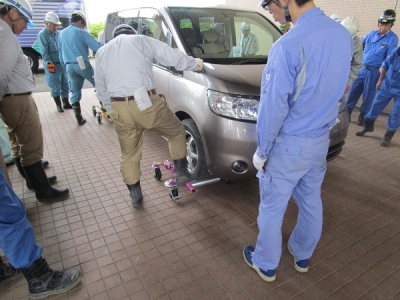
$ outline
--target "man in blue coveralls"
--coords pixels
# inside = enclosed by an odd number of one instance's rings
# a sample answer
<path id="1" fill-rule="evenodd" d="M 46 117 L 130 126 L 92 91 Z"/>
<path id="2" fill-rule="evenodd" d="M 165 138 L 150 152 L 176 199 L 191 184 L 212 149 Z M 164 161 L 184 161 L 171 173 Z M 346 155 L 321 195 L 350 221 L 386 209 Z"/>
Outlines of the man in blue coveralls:
<path id="1" fill-rule="evenodd" d="M 94 72 L 89 60 L 88 53 L 88 48 L 89 48 L 96 52 L 103 44 L 99 42 L 84 29 L 87 23 L 86 18 L 83 13 L 79 11 L 76 11 L 71 14 L 70 26 L 60 32 L 59 41 L 60 60 L 67 72 L 70 86 L 71 96 L 70 101 L 76 117 L 78 125 L 84 125 L 86 121 L 81 114 L 80 101 L 82 97 L 81 90 L 86 79 L 95 87 L 95 83 L 93 78 Z M 83 68 L 79 66 L 77 59 L 80 55 L 84 61 L 85 67 Z"/>
<path id="2" fill-rule="evenodd" d="M 353 39 L 348 30 L 338 23 L 326 16 L 323 11 L 316 7 L 312 0 L 263 0 L 261 6 L 268 10 L 279 23 L 286 23 L 290 18 L 294 25 L 291 30 L 274 43 L 269 54 L 268 62 L 262 75 L 261 92 L 257 124 L 257 149 L 253 157 L 253 164 L 258 170 L 261 200 L 257 222 L 259 229 L 259 233 L 255 247 L 246 246 L 243 251 L 244 260 L 264 281 L 274 282 L 282 251 L 282 235 L 281 228 L 285 211 L 291 196 L 299 208 L 297 223 L 288 241 L 288 248 L 294 258 L 294 266 L 297 271 L 303 273 L 308 271 L 309 261 L 321 236 L 323 216 L 322 211 L 321 186 L 326 170 L 326 158 L 329 145 L 329 128 L 334 125 L 338 114 L 338 101 L 344 93 L 348 81 L 353 53 Z"/>
<path id="3" fill-rule="evenodd" d="M 360 127 L 364 125 L 364 115 L 370 110 L 376 91 L 376 84 L 380 75 L 379 68 L 388 55 L 397 47 L 398 41 L 398 37 L 391 29 L 395 21 L 396 14 L 394 10 L 390 9 L 386 9 L 382 14 L 378 20 L 378 30 L 373 30 L 364 37 L 362 38 L 364 49 L 362 64 L 363 65 L 351 87 L 348 98 L 347 106 L 350 116 L 361 95 L 363 95 L 363 102 L 360 108 L 360 112 L 357 123 Z"/>
<path id="4" fill-rule="evenodd" d="M 374 132 L 374 125 L 375 121 L 389 103 L 392 98 L 394 99 L 394 104 L 387 123 L 387 130 L 381 143 L 381 146 L 388 147 L 396 131 L 400 126 L 400 48 L 396 48 L 383 63 L 380 70 L 380 76 L 376 86 L 377 92 L 370 110 L 365 116 L 365 122 L 364 129 L 356 133 L 357 136 L 362 136 L 367 132 Z"/>
<path id="5" fill-rule="evenodd" d="M 67 74 L 60 62 L 58 43 L 58 35 L 59 37 L 58 27 L 62 24 L 59 20 L 59 17 L 53 12 L 48 12 L 45 16 L 45 27 L 38 33 L 37 40 L 40 48 L 45 74 L 46 81 L 51 90 L 51 95 L 55 102 L 58 112 L 64 112 L 63 108 L 65 109 L 72 109 L 68 99 L 69 95 L 69 90 Z M 63 107 L 61 103 L 61 98 L 63 103 Z"/>
<path id="6" fill-rule="evenodd" d="M 27 217 L 24 205 L 12 189 L 5 177 L 6 172 L 2 155 L 0 152 L 0 248 L 9 260 L 10 264 L 5 264 L 0 256 L 0 287 L 12 280 L 17 278 L 21 271 L 28 283 L 30 296 L 33 299 L 39 299 L 52 295 L 64 293 L 68 291 L 78 284 L 82 277 L 82 273 L 78 270 L 58 271 L 50 268 L 45 259 L 42 258 L 42 248 L 35 243 L 34 232 L 32 226 Z"/>

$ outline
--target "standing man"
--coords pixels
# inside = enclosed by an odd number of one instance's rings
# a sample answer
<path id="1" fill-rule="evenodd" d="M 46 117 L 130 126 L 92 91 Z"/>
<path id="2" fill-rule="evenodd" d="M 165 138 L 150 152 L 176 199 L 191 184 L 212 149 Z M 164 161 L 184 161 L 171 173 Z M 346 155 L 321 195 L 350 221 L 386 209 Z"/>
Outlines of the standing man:
<path id="1" fill-rule="evenodd" d="M 259 49 L 258 41 L 256 36 L 252 33 L 250 33 L 251 27 L 249 23 L 245 22 L 244 21 L 241 25 L 241 27 L 242 33 L 239 38 L 239 46 L 241 47 L 242 51 L 242 55 L 256 55 Z"/>
<path id="2" fill-rule="evenodd" d="M 362 66 L 363 44 L 361 39 L 356 35 L 359 30 L 359 23 L 357 19 L 353 16 L 349 16 L 343 20 L 340 24 L 344 26 L 350 33 L 353 37 L 354 43 L 354 48 L 353 57 L 351 63 L 351 70 L 350 75 L 346 89 L 345 93 L 349 92 L 350 88 L 357 77 L 357 75 Z"/>
<path id="3" fill-rule="evenodd" d="M 386 9 L 382 14 L 378 20 L 378 30 L 373 30 L 364 37 L 362 38 L 364 49 L 362 61 L 362 67 L 358 73 L 358 76 L 355 80 L 350 90 L 347 105 L 350 116 L 361 95 L 363 95 L 363 102 L 360 108 L 360 112 L 357 123 L 360 127 L 364 125 L 364 115 L 370 110 L 375 95 L 377 82 L 380 75 L 379 68 L 390 53 L 397 47 L 398 41 L 397 35 L 393 32 L 391 30 L 395 21 L 396 14 L 394 10 L 390 9 Z"/>
<path id="4" fill-rule="evenodd" d="M 388 147 L 396 131 L 400 126 L 400 72 L 399 74 L 400 66 L 400 48 L 396 48 L 383 63 L 380 70 L 380 75 L 376 87 L 377 91 L 371 109 L 365 116 L 365 122 L 364 129 L 356 133 L 357 136 L 362 136 L 367 132 L 374 132 L 374 125 L 375 121 L 389 103 L 392 98 L 394 99 L 394 104 L 387 123 L 387 130 L 381 143 L 381 146 Z"/>
<path id="5" fill-rule="evenodd" d="M 58 35 L 59 37 L 58 27 L 62 24 L 59 20 L 59 17 L 53 12 L 48 12 L 45 17 L 45 27 L 38 34 L 37 39 L 41 52 L 45 74 L 46 81 L 51 90 L 51 95 L 55 102 L 58 112 L 64 112 L 63 108 L 68 109 L 72 108 L 68 100 L 69 94 L 69 90 L 67 74 L 60 62 L 58 44 Z M 62 108 L 61 99 L 62 98 L 63 106 Z"/>
<path id="6" fill-rule="evenodd" d="M 310 259 L 321 236 L 323 216 L 322 211 L 321 188 L 326 170 L 326 158 L 329 145 L 329 128 L 334 125 L 338 114 L 338 101 L 344 93 L 349 76 L 351 60 L 353 55 L 353 38 L 345 28 L 325 15 L 323 11 L 316 7 L 312 0 L 287 0 L 271 1 L 265 0 L 263 4 L 278 22 L 285 23 L 288 17 L 295 23 L 291 30 L 274 43 L 270 51 L 268 61 L 262 76 L 261 91 L 257 125 L 257 137 L 258 145 L 252 160 L 258 171 L 261 198 L 258 219 L 259 233 L 255 247 L 250 246 L 244 247 L 243 254 L 246 263 L 257 272 L 262 279 L 268 282 L 274 282 L 282 251 L 282 234 L 281 229 L 284 215 L 289 199 L 293 198 L 299 209 L 297 223 L 288 241 L 288 248 L 294 258 L 294 266 L 297 271 L 303 273 L 308 271 Z"/>
<path id="7" fill-rule="evenodd" d="M 150 37 L 136 34 L 135 30 L 130 25 L 122 24 L 115 28 L 113 34 L 114 39 L 101 48 L 96 55 L 96 70 L 95 77 L 97 84 L 97 96 L 105 109 L 111 114 L 119 140 L 122 154 L 121 161 L 121 173 L 130 193 L 133 207 L 138 208 L 142 202 L 142 193 L 140 185 L 140 179 L 141 175 L 140 164 L 144 130 L 151 130 L 167 138 L 176 173 L 176 181 L 178 185 L 182 185 L 189 181 L 190 177 L 187 167 L 185 134 L 183 126 L 180 121 L 169 108 L 164 99 L 157 94 L 152 70 L 154 59 L 167 66 L 173 66 L 178 70 L 187 70 L 198 71 L 202 70 L 203 60 L 187 56 L 177 49 L 173 49 L 166 44 Z"/>
<path id="8" fill-rule="evenodd" d="M 94 72 L 89 60 L 88 49 L 89 48 L 96 52 L 103 44 L 99 42 L 84 29 L 86 27 L 87 23 L 85 15 L 81 11 L 76 11 L 71 14 L 70 26 L 62 30 L 59 36 L 59 41 L 60 61 L 62 65 L 66 70 L 68 74 L 71 96 L 70 100 L 79 126 L 84 125 L 86 121 L 81 114 L 80 101 L 82 97 L 82 92 L 81 92 L 85 79 L 88 80 L 95 88 L 95 82 L 93 78 Z M 77 60 L 78 56 L 82 58 L 84 66 L 83 67 L 79 65 Z"/>
<path id="9" fill-rule="evenodd" d="M 32 96 L 32 92 L 36 86 L 29 64 L 26 57 L 23 53 L 15 34 L 19 34 L 28 27 L 32 28 L 34 26 L 32 22 L 32 10 L 30 5 L 27 0 L 0 0 L 0 64 L 1 68 L 0 77 L 0 112 L 3 117 L 4 123 L 8 126 L 13 138 L 12 149 L 15 162 L 20 173 L 29 183 L 35 191 L 36 197 L 39 201 L 49 199 L 58 199 L 68 194 L 69 189 L 55 189 L 51 187 L 43 167 L 42 161 L 43 153 L 43 135 L 37 107 Z M 14 156 L 14 152 L 18 154 L 18 157 Z"/>

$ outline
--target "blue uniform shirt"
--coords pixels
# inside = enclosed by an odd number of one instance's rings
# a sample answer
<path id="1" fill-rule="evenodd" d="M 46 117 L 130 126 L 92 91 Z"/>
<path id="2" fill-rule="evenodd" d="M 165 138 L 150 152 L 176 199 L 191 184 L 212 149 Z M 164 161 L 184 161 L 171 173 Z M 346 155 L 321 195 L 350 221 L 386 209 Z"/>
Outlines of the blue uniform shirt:
<path id="1" fill-rule="evenodd" d="M 387 58 L 382 64 L 382 69 L 383 67 L 386 71 L 387 69 L 386 77 L 385 79 L 389 81 L 390 85 L 395 88 L 400 88 L 400 57 L 397 52 L 399 48 L 395 48 L 390 54 Z"/>
<path id="2" fill-rule="evenodd" d="M 261 97 L 259 107 L 257 126 L 257 139 L 258 143 L 257 154 L 260 158 L 267 158 L 278 134 L 303 136 L 301 135 L 325 133 L 335 124 L 338 113 L 338 101 L 343 95 L 349 77 L 351 62 L 353 54 L 353 39 L 346 28 L 326 16 L 323 11 L 318 8 L 313 8 L 300 16 L 291 30 L 274 43 L 270 51 L 267 64 L 263 72 L 261 87 Z"/>
<path id="3" fill-rule="evenodd" d="M 88 52 L 88 48 L 92 49 L 93 51 L 97 51 L 103 44 L 99 42 L 92 36 L 86 31 L 80 28 L 73 24 L 72 24 L 61 31 L 59 37 L 59 42 L 60 60 L 63 65 L 67 63 L 77 63 L 77 56 L 82 56 L 85 62 L 89 62 Z"/>
<path id="4" fill-rule="evenodd" d="M 362 60 L 362 64 L 366 66 L 375 67 L 379 67 L 389 54 L 397 47 L 398 41 L 398 37 L 394 32 L 390 31 L 385 34 L 386 35 L 380 36 L 379 30 L 374 30 L 369 33 L 364 37 L 362 39 L 364 47 L 364 51 Z"/>
<path id="5" fill-rule="evenodd" d="M 37 40 L 40 48 L 41 54 L 41 56 L 43 60 L 46 64 L 49 62 L 55 63 L 59 63 L 60 61 L 59 57 L 58 44 L 58 35 L 59 35 L 58 31 L 53 34 L 47 27 L 45 27 L 38 33 Z"/>

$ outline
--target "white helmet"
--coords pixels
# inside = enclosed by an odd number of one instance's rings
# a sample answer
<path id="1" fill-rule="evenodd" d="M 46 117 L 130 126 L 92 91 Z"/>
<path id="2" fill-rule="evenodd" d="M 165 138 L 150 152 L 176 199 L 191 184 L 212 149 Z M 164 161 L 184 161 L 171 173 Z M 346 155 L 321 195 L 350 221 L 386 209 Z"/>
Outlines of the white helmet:
<path id="1" fill-rule="evenodd" d="M 123 34 L 133 35 L 137 33 L 135 29 L 129 25 L 127 24 L 121 24 L 117 26 L 116 26 L 112 33 L 112 38 L 115 38 L 120 35 Z"/>
<path id="2" fill-rule="evenodd" d="M 49 12 L 47 13 L 46 13 L 44 21 L 46 22 L 50 22 L 54 24 L 60 25 L 63 24 L 59 21 L 59 17 L 53 12 Z"/>
<path id="3" fill-rule="evenodd" d="M 0 0 L 0 3 L 4 3 L 4 4 L 13 8 L 19 12 L 21 14 L 27 19 L 27 27 L 30 28 L 34 28 L 34 25 L 32 21 L 33 11 L 28 1 L 26 0 Z"/>
<path id="4" fill-rule="evenodd" d="M 84 28 L 87 24 L 87 23 L 85 15 L 80 11 L 75 11 L 71 14 L 71 18 L 76 17 L 80 17 L 83 21 L 85 23 Z"/>
<path id="5" fill-rule="evenodd" d="M 243 22 L 241 25 L 241 30 L 243 31 L 247 30 L 245 31 L 249 31 L 251 28 L 249 23 L 247 22 Z"/>
<path id="6" fill-rule="evenodd" d="M 341 22 L 341 18 L 340 15 L 336 14 L 333 14 L 329 17 L 332 19 L 337 22 Z"/>
<path id="7" fill-rule="evenodd" d="M 353 37 L 356 35 L 359 30 L 360 26 L 358 21 L 355 17 L 351 16 L 345 18 L 340 24 L 344 26 L 350 33 Z"/>

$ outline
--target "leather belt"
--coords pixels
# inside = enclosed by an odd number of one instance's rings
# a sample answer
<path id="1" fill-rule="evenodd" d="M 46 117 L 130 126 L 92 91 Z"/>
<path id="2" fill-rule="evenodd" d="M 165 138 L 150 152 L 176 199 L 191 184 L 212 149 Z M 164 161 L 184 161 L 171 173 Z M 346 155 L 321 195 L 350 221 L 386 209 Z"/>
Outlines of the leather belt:
<path id="1" fill-rule="evenodd" d="M 5 94 L 3 97 L 3 98 L 8 97 L 21 96 L 30 95 L 33 93 L 31 92 L 27 92 L 25 93 L 18 93 L 10 94 L 12 93 L 8 94 Z"/>
<path id="2" fill-rule="evenodd" d="M 379 70 L 380 69 L 380 65 L 379 67 L 375 67 L 363 65 L 362 68 L 369 70 Z"/>
<path id="3" fill-rule="evenodd" d="M 66 62 L 65 64 L 67 65 L 68 64 L 78 64 L 78 62 Z"/>
<path id="4" fill-rule="evenodd" d="M 115 102 L 126 101 L 126 97 L 110 97 L 111 102 Z M 156 94 L 156 90 L 154 89 L 150 90 L 148 90 L 147 93 L 151 96 L 152 94 Z M 135 99 L 133 95 L 129 96 L 127 96 L 128 100 L 133 100 Z"/>
<path id="5" fill-rule="evenodd" d="M 126 97 L 110 97 L 111 102 L 113 102 L 126 101 Z M 134 100 L 134 96 L 128 96 L 128 98 L 127 96 L 128 100 Z"/>

